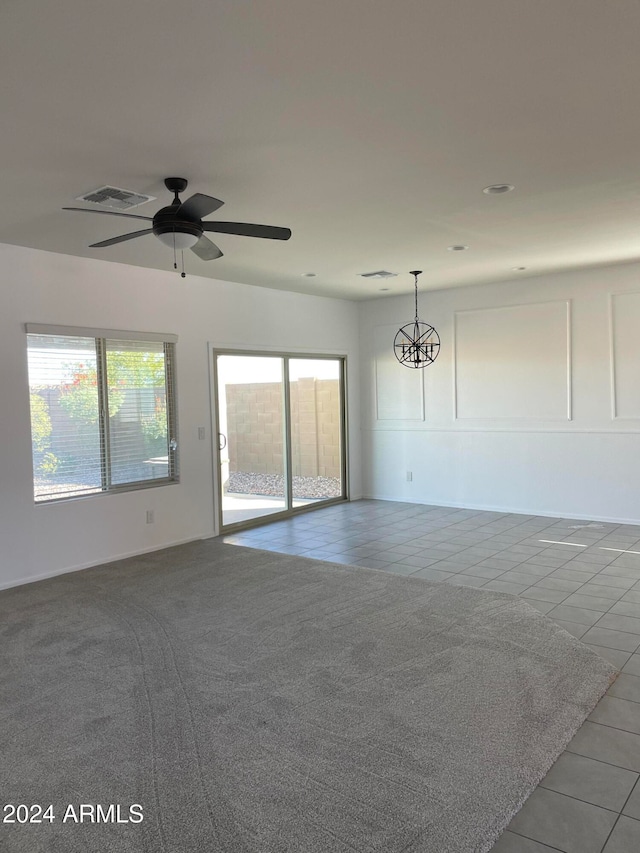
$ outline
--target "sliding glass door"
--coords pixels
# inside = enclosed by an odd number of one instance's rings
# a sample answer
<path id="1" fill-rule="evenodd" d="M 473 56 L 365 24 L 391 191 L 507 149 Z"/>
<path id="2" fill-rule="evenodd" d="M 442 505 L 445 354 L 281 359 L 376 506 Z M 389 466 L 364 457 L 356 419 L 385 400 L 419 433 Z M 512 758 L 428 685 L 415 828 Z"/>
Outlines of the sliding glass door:
<path id="1" fill-rule="evenodd" d="M 254 523 L 266 516 L 283 516 L 307 506 L 346 498 L 345 453 L 344 359 L 337 358 L 214 352 L 218 444 L 218 492 L 221 529 Z"/>

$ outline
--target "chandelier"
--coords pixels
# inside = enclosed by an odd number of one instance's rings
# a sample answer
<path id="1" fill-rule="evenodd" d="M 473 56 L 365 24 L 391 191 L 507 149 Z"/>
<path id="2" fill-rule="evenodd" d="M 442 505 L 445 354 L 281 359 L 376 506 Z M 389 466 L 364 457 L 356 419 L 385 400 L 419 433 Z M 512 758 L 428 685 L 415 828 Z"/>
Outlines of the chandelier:
<path id="1" fill-rule="evenodd" d="M 415 298 L 415 320 L 401 327 L 396 334 L 394 341 L 394 353 L 400 364 L 410 368 L 423 368 L 432 363 L 437 358 L 440 348 L 440 338 L 434 327 L 419 320 L 418 313 L 418 277 L 422 271 L 411 271 L 410 274 L 414 276 Z"/>

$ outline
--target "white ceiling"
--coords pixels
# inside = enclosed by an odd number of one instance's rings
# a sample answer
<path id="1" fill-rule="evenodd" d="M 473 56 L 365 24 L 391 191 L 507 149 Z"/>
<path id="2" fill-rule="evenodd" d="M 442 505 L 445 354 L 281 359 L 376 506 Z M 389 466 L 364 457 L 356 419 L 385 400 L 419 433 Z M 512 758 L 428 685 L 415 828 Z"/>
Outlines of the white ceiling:
<path id="1" fill-rule="evenodd" d="M 79 195 L 107 183 L 159 197 L 136 211 L 149 216 L 170 200 L 162 179 L 170 174 L 189 178 L 189 189 L 222 198 L 226 206 L 210 217 L 287 226 L 294 232 L 288 243 L 212 234 L 226 256 L 207 263 L 186 252 L 187 273 L 265 286 L 354 299 L 411 291 L 410 268 L 424 269 L 421 286 L 439 288 L 538 275 L 543 272 L 640 259 L 640 2 L 634 0 L 189 0 L 5 0 L 0 9 L 0 76 L 2 193 L 0 242 L 166 270 L 172 268 L 172 253 L 151 235 L 106 249 L 89 249 L 87 244 L 144 227 L 140 222 L 61 211 Z M 502 181 L 516 184 L 514 193 L 487 197 L 481 188 Z M 384 282 L 360 278 L 360 273 L 384 268 L 402 275 Z M 467 252 L 447 252 L 451 244 L 468 244 Z"/>

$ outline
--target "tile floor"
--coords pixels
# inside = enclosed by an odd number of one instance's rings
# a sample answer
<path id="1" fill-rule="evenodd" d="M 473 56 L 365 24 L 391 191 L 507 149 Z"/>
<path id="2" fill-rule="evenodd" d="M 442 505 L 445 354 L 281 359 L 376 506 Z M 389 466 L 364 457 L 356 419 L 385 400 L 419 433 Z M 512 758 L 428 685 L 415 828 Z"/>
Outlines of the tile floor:
<path id="1" fill-rule="evenodd" d="M 493 848 L 496 853 L 637 853 L 640 849 L 640 583 L 640 526 L 613 524 L 369 500 L 331 506 L 223 538 L 226 542 L 457 584 L 462 584 L 518 594 L 622 670 L 619 677 Z"/>

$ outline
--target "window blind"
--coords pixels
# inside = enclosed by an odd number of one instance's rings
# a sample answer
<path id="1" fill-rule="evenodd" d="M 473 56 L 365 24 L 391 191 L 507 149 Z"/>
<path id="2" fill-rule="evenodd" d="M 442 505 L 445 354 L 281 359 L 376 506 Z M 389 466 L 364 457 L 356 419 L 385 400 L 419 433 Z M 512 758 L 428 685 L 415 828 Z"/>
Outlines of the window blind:
<path id="1" fill-rule="evenodd" d="M 110 338 L 42 332 L 42 326 L 36 331 L 28 331 L 27 338 L 35 501 L 40 502 L 116 490 L 163 484 L 178 480 L 174 367 L 175 361 L 175 343 L 154 337 L 127 340 L 117 333 Z"/>

